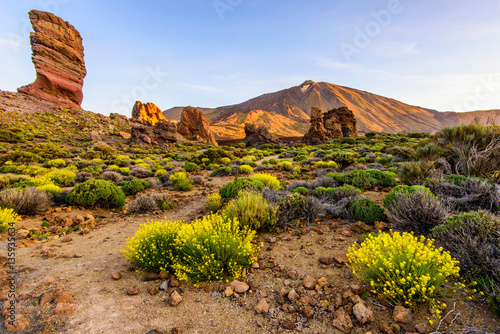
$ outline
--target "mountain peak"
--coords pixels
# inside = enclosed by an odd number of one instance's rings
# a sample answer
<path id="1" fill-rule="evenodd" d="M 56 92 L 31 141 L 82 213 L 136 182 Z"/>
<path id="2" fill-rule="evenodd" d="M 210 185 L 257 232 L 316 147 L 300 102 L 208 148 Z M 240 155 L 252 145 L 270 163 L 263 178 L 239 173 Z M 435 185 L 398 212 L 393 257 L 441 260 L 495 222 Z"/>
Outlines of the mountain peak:
<path id="1" fill-rule="evenodd" d="M 299 87 L 303 87 L 303 86 L 315 84 L 315 82 L 311 80 L 306 80 L 306 81 L 299 86 Z"/>

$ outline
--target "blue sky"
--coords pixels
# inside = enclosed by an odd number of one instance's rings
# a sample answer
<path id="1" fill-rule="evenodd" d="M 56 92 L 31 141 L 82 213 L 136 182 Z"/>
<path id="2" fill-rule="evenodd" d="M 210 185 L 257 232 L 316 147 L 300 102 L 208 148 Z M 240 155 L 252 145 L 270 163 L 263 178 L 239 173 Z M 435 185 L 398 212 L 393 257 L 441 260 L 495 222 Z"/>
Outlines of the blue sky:
<path id="1" fill-rule="evenodd" d="M 310 0 L 143 0 L 124 1 L 88 0 L 0 0 L 0 89 L 12 91 L 35 80 L 28 35 L 31 30 L 27 13 L 30 9 L 49 10 L 74 25 L 83 37 L 87 74 L 84 84 L 83 108 L 107 115 L 116 112 L 129 116 L 135 100 L 155 103 L 162 109 L 186 105 L 213 107 L 238 103 L 259 95 L 298 85 L 306 80 L 323 81 L 359 89 L 399 100 L 406 103 L 444 111 L 462 111 L 500 108 L 500 2 L 496 0 Z"/>

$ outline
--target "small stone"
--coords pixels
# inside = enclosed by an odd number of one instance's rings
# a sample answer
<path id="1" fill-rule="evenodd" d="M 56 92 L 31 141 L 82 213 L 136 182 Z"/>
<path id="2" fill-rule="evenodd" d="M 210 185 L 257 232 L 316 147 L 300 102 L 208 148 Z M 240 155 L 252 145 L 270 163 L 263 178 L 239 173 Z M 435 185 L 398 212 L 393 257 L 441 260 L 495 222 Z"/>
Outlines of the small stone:
<path id="1" fill-rule="evenodd" d="M 56 279 L 52 276 L 47 276 L 43 278 L 40 282 L 41 283 L 53 283 L 55 280 Z"/>
<path id="2" fill-rule="evenodd" d="M 412 318 L 412 314 L 410 309 L 402 307 L 403 306 L 396 306 L 393 312 L 393 317 L 395 322 L 400 323 L 407 324 L 411 324 L 413 320 Z"/>
<path id="3" fill-rule="evenodd" d="M 338 254 L 333 256 L 334 261 L 338 263 L 339 264 L 344 265 L 348 263 L 348 259 L 346 255 L 347 254 Z"/>
<path id="4" fill-rule="evenodd" d="M 353 328 L 353 324 L 351 319 L 349 315 L 342 306 L 339 309 L 335 311 L 334 316 L 334 320 L 332 321 L 332 325 L 339 330 L 347 333 L 348 332 Z"/>
<path id="5" fill-rule="evenodd" d="M 252 268 L 255 269 L 259 269 L 260 267 L 259 263 L 258 262 L 254 262 L 252 265 Z"/>
<path id="6" fill-rule="evenodd" d="M 224 295 L 227 297 L 231 297 L 234 293 L 234 292 L 231 286 L 227 286 L 224 292 Z"/>
<path id="7" fill-rule="evenodd" d="M 170 275 L 169 275 L 168 271 L 162 270 L 160 272 L 160 278 L 164 280 L 168 279 Z"/>
<path id="8" fill-rule="evenodd" d="M 296 289 L 292 289 L 291 292 L 290 290 L 287 296 L 290 301 L 294 301 L 300 297 L 298 293 L 294 290 Z"/>
<path id="9" fill-rule="evenodd" d="M 127 292 L 127 295 L 131 295 L 130 296 L 139 294 L 139 288 L 135 285 L 131 287 L 130 287 Z"/>
<path id="10" fill-rule="evenodd" d="M 423 322 L 416 325 L 415 324 L 415 328 L 419 334 L 426 334 L 430 333 L 430 329 L 428 324 L 424 322 Z"/>
<path id="11" fill-rule="evenodd" d="M 317 281 L 313 276 L 312 276 L 309 275 L 305 277 L 302 283 L 303 286 L 307 289 L 314 289 L 315 286 Z"/>
<path id="12" fill-rule="evenodd" d="M 72 241 L 74 239 L 70 236 L 68 236 L 64 237 L 61 241 L 61 243 L 67 243 Z"/>
<path id="13" fill-rule="evenodd" d="M 266 240 L 270 243 L 271 243 L 271 244 L 276 242 L 277 240 L 277 238 L 275 237 L 270 237 Z"/>
<path id="14" fill-rule="evenodd" d="M 169 300 L 169 302 L 170 306 L 175 307 L 179 305 L 182 301 L 183 299 L 177 291 L 175 291 L 170 295 Z"/>
<path id="15" fill-rule="evenodd" d="M 321 288 L 328 287 L 330 284 L 327 279 L 326 277 L 321 277 L 317 282 L 317 286 L 318 284 Z"/>
<path id="16" fill-rule="evenodd" d="M 303 308 L 302 312 L 304 316 L 310 319 L 313 318 L 315 313 L 314 310 L 309 307 L 308 308 L 307 306 Z"/>
<path id="17" fill-rule="evenodd" d="M 385 334 L 394 334 L 394 332 L 392 328 L 387 324 L 386 323 L 382 323 L 379 328 L 380 328 L 380 331 Z"/>
<path id="18" fill-rule="evenodd" d="M 54 300 L 55 296 L 55 294 L 50 292 L 47 292 L 43 294 L 40 299 L 40 305 L 42 306 Z"/>
<path id="19" fill-rule="evenodd" d="M 322 264 L 326 265 L 330 265 L 332 263 L 332 259 L 330 259 L 332 258 L 322 257 L 317 260 Z"/>
<path id="20" fill-rule="evenodd" d="M 351 226 L 351 230 L 352 232 L 360 234 L 365 233 L 370 231 L 370 227 L 365 223 L 361 221 L 357 221 Z"/>
<path id="21" fill-rule="evenodd" d="M 148 273 L 143 277 L 143 281 L 152 281 L 160 278 L 160 276 L 156 273 Z"/>
<path id="22" fill-rule="evenodd" d="M 266 299 L 264 298 L 262 299 L 261 299 L 255 307 L 254 309 L 257 313 L 261 314 L 263 313 L 267 313 L 269 310 L 269 304 L 268 304 Z"/>
<path id="23" fill-rule="evenodd" d="M 15 314 L 15 320 L 13 321 L 10 319 L 5 319 L 5 327 L 8 332 L 15 332 L 20 331 L 29 327 L 30 327 L 30 323 L 29 322 L 24 316 L 24 315 L 17 313 L 19 314 Z"/>
<path id="24" fill-rule="evenodd" d="M 378 221 L 374 223 L 374 226 L 377 231 L 383 231 L 387 229 L 388 225 L 387 223 Z"/>
<path id="25" fill-rule="evenodd" d="M 168 284 L 172 287 L 179 287 L 180 285 L 180 281 L 174 276 L 172 276 L 170 280 L 170 284 Z"/>
<path id="26" fill-rule="evenodd" d="M 112 278 L 115 280 L 119 280 L 123 277 L 122 276 L 121 272 L 117 271 L 116 271 L 112 273 Z"/>
<path id="27" fill-rule="evenodd" d="M 353 308 L 353 311 L 354 315 L 360 324 L 363 325 L 374 321 L 374 314 L 372 310 L 367 307 L 364 303 L 360 302 L 356 304 L 355 304 Z"/>
<path id="28" fill-rule="evenodd" d="M 159 290 L 166 291 L 168 288 L 168 281 L 163 281 L 160 286 L 159 289 Z"/>
<path id="29" fill-rule="evenodd" d="M 351 271 L 349 270 L 345 270 L 344 273 L 344 278 L 349 279 L 353 278 L 352 277 Z"/>
<path id="30" fill-rule="evenodd" d="M 241 294 L 247 291 L 249 288 L 248 284 L 241 282 L 237 280 L 234 280 L 230 285 L 234 292 Z"/>
<path id="31" fill-rule="evenodd" d="M 54 313 L 57 315 L 65 317 L 69 317 L 75 315 L 77 310 L 78 310 L 78 306 L 74 304 L 64 303 L 59 303 L 55 305 L 54 309 Z"/>
<path id="32" fill-rule="evenodd" d="M 284 329 L 290 330 L 294 330 L 295 328 L 295 323 L 289 320 L 284 320 L 281 325 Z"/>
<path id="33" fill-rule="evenodd" d="M 54 302 L 54 304 L 65 303 L 70 304 L 74 304 L 75 302 L 73 296 L 67 292 L 63 291 L 60 291 L 56 296 Z"/>

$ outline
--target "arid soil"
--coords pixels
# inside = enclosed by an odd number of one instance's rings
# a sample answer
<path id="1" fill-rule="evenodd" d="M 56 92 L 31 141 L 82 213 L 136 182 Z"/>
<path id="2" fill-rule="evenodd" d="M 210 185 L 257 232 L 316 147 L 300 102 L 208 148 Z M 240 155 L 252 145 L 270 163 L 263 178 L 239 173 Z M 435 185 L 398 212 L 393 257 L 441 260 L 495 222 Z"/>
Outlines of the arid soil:
<path id="1" fill-rule="evenodd" d="M 174 209 L 164 212 L 140 215 L 130 215 L 119 211 L 70 209 L 64 207 L 49 214 L 23 219 L 17 226 L 18 231 L 40 226 L 45 216 L 71 217 L 93 215 L 96 227 L 86 234 L 71 232 L 66 236 L 53 236 L 42 240 L 21 239 L 16 254 L 16 266 L 19 271 L 16 292 L 18 300 L 17 311 L 29 321 L 29 326 L 18 333 L 268 333 L 291 332 L 316 333 L 380 333 L 431 332 L 437 328 L 427 325 L 432 316 L 426 306 L 415 309 L 410 324 L 397 323 L 393 316 L 393 310 L 381 304 L 345 266 L 347 248 L 360 238 L 362 225 L 333 219 L 322 219 L 312 226 L 260 234 L 255 241 L 262 246 L 258 261 L 241 280 L 248 284 L 248 290 L 239 294 L 228 288 L 231 282 L 214 282 L 195 286 L 189 283 L 180 283 L 172 276 L 151 277 L 137 270 L 120 251 L 125 249 L 127 238 L 133 236 L 139 226 L 150 220 L 193 220 L 207 213 L 205 201 L 206 194 L 217 191 L 220 186 L 230 181 L 233 177 L 208 179 L 205 174 L 205 182 L 213 187 L 197 186 L 189 193 L 170 192 L 178 203 Z M 500 332 L 500 317 L 488 309 L 483 302 L 449 299 L 447 312 L 455 305 L 455 309 L 446 320 L 441 322 L 440 332 Z M 364 324 L 353 314 L 353 307 L 360 302 L 374 312 L 373 318 Z M 182 301 L 175 307 L 170 305 L 170 295 L 175 291 L 181 295 Z M 7 300 L 7 276 L 1 276 L 3 287 L 0 297 L 1 302 Z M 334 325 L 348 318 L 351 323 L 344 332 Z M 382 201 L 383 193 L 372 192 L 365 194 L 376 201 Z M 0 255 L 6 255 L 5 233 L 0 241 Z M 167 281 L 166 291 L 158 290 L 163 281 Z M 0 332 L 5 332 L 5 325 L 0 322 Z"/>

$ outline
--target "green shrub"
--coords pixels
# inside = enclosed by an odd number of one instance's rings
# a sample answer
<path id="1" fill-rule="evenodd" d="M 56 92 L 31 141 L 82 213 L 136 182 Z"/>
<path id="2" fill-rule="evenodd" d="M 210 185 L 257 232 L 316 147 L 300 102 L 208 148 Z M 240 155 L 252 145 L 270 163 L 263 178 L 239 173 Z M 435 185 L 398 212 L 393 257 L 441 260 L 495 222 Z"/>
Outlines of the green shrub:
<path id="1" fill-rule="evenodd" d="M 125 195 L 130 196 L 128 195 L 133 195 L 144 190 L 145 189 L 151 186 L 151 184 L 147 181 L 135 178 L 134 178 L 130 181 L 125 181 L 121 187 L 121 188 L 125 194 Z"/>
<path id="2" fill-rule="evenodd" d="M 269 163 L 275 165 L 278 163 L 278 160 L 274 158 L 273 158 L 269 160 Z"/>
<path id="3" fill-rule="evenodd" d="M 200 168 L 196 163 L 190 162 L 186 162 L 183 166 L 182 168 L 187 172 L 195 172 L 200 170 Z"/>
<path id="4" fill-rule="evenodd" d="M 237 197 L 229 203 L 225 210 L 225 215 L 230 219 L 236 218 L 240 223 L 242 227 L 247 227 L 253 230 L 261 230 L 266 229 L 270 231 L 272 230 L 276 224 L 277 217 L 276 213 L 277 207 L 272 206 L 263 198 L 262 194 L 254 191 L 249 191 L 241 190 Z"/>
<path id="5" fill-rule="evenodd" d="M 217 193 L 215 193 L 207 196 L 207 204 L 210 212 L 214 213 L 218 211 L 222 206 L 222 200 L 221 196 Z"/>
<path id="6" fill-rule="evenodd" d="M 398 197 L 402 195 L 402 194 L 411 195 L 412 192 L 418 191 L 432 196 L 430 189 L 425 187 L 416 185 L 417 186 L 398 185 L 392 189 L 389 193 L 387 193 L 383 201 L 384 207 L 390 210 L 393 205 L 397 203 Z"/>
<path id="7" fill-rule="evenodd" d="M 342 185 L 347 182 L 344 182 L 345 178 L 345 174 L 336 172 L 337 173 L 329 173 L 324 176 L 327 177 L 328 177 L 333 179 L 339 183 L 341 185 Z"/>
<path id="8" fill-rule="evenodd" d="M 305 196 L 309 195 L 309 190 L 307 188 L 303 187 L 298 187 L 294 189 L 293 192 Z M 318 187 L 320 188 L 316 188 L 315 190 L 316 192 L 316 189 L 319 189 L 323 187 Z M 324 189 L 326 189 L 325 187 Z"/>
<path id="9" fill-rule="evenodd" d="M 284 160 L 277 163 L 277 167 L 281 170 L 286 171 L 290 170 L 292 167 L 292 162 L 285 160 Z"/>
<path id="10" fill-rule="evenodd" d="M 350 184 L 359 189 L 366 190 L 370 189 L 374 186 L 375 180 L 371 177 L 370 173 L 364 170 L 354 170 L 349 173 L 345 176 L 343 181 L 348 184 Z"/>
<path id="11" fill-rule="evenodd" d="M 355 220 L 359 220 L 365 222 L 366 224 L 373 225 L 375 222 L 383 220 L 385 217 L 384 209 L 369 199 L 364 198 L 362 199 L 355 199 L 350 202 L 349 206 L 353 216 Z"/>
<path id="12" fill-rule="evenodd" d="M 37 163 L 42 161 L 43 159 L 42 157 L 36 154 L 30 153 L 32 152 L 18 151 L 8 151 L 7 153 L 3 154 L 0 155 L 0 164 L 4 163 L 8 161 L 25 164 L 26 163 Z"/>
<path id="13" fill-rule="evenodd" d="M 66 166 L 66 162 L 62 159 L 54 159 L 49 161 L 48 160 L 47 165 L 50 167 L 54 167 L 58 168 L 60 167 L 64 167 Z"/>
<path id="14" fill-rule="evenodd" d="M 249 190 L 261 190 L 266 185 L 260 180 L 248 177 L 244 177 L 242 178 L 237 178 L 232 182 L 228 183 L 221 188 L 219 192 L 222 198 L 233 198 L 237 196 L 240 190 L 246 189 Z"/>
<path id="15" fill-rule="evenodd" d="M 182 191 L 190 191 L 192 189 L 193 185 L 194 184 L 189 181 L 183 180 L 180 180 L 175 184 L 178 189 Z"/>
<path id="16" fill-rule="evenodd" d="M 270 174 L 264 173 L 257 173 L 252 176 L 252 178 L 257 179 L 261 181 L 267 186 L 271 188 L 276 190 L 280 190 L 282 187 L 280 182 L 276 176 Z"/>
<path id="17" fill-rule="evenodd" d="M 129 175 L 130 171 L 130 168 L 126 167 L 121 167 L 119 170 L 119 171 L 121 174 L 126 176 Z"/>
<path id="18" fill-rule="evenodd" d="M 331 160 L 335 161 L 335 162 L 343 168 L 345 168 L 352 165 L 356 163 L 359 156 L 357 153 L 346 151 L 336 151 L 331 154 Z"/>
<path id="19" fill-rule="evenodd" d="M 19 221 L 21 218 L 15 213 L 13 209 L 5 208 L 0 208 L 0 233 L 3 233 L 9 229 L 14 227 L 17 221 Z"/>
<path id="20" fill-rule="evenodd" d="M 322 161 L 318 161 L 314 163 L 315 168 L 337 168 L 338 166 L 338 164 L 334 161 L 327 161 L 329 162 Z"/>
<path id="21" fill-rule="evenodd" d="M 48 173 L 43 176 L 43 179 L 60 187 L 69 187 L 74 185 L 76 181 L 76 174 L 72 171 L 65 169 L 61 170 L 55 170 Z"/>
<path id="22" fill-rule="evenodd" d="M 186 173 L 184 172 L 174 172 L 176 173 L 172 173 L 169 177 L 169 179 L 172 183 L 172 184 L 176 186 L 178 183 L 182 181 L 189 182 L 189 179 Z"/>
<path id="23" fill-rule="evenodd" d="M 411 162 L 403 163 L 398 169 L 397 175 L 401 182 L 402 183 L 408 185 L 419 185 L 423 184 L 432 177 L 432 172 L 434 169 L 434 161 L 419 161 L 417 162 Z"/>
<path id="24" fill-rule="evenodd" d="M 24 137 L 20 131 L 19 130 L 9 129 L 0 129 L 0 142 L 15 143 L 16 143 L 24 141 Z"/>
<path id="25" fill-rule="evenodd" d="M 500 241 L 500 218 L 485 211 L 472 211 L 450 216 L 443 224 L 433 228 L 433 236 L 442 242 L 443 246 L 447 250 L 460 262 L 461 270 L 469 281 L 476 281 L 479 285 L 479 287 L 486 295 L 490 304 L 498 311 L 500 311 L 500 255 L 498 252 Z"/>
<path id="26" fill-rule="evenodd" d="M 8 189 L 0 192 L 0 205 L 7 208 L 11 208 L 19 214 L 24 215 L 35 215 L 46 211 L 51 203 L 50 199 L 46 193 L 35 188 L 28 188 L 24 189 Z"/>
<path id="27" fill-rule="evenodd" d="M 422 302 L 427 303 L 434 307 L 438 306 L 436 298 L 440 297 L 446 292 L 445 287 L 447 280 L 459 276 L 458 261 L 452 258 L 449 253 L 435 248 L 432 240 L 423 237 L 419 239 L 409 233 L 390 232 L 392 233 L 383 233 L 377 236 L 369 235 L 365 241 L 360 244 L 354 243 L 349 249 L 347 256 L 354 274 L 373 289 L 378 295 L 394 305 L 403 305 L 409 307 L 414 307 L 416 303 Z"/>
<path id="28" fill-rule="evenodd" d="M 210 177 L 214 177 L 227 176 L 232 174 L 232 169 L 229 167 L 222 167 L 218 168 L 210 173 Z"/>
<path id="29" fill-rule="evenodd" d="M 62 193 L 62 189 L 58 186 L 54 184 L 46 184 L 44 185 L 38 186 L 37 189 L 41 190 L 47 193 L 54 195 L 60 194 Z"/>
<path id="30" fill-rule="evenodd" d="M 66 201 L 71 205 L 77 205 L 85 207 L 121 208 L 125 205 L 125 194 L 120 188 L 110 182 L 103 180 L 90 179 L 76 186 L 67 196 Z"/>
<path id="31" fill-rule="evenodd" d="M 8 174 L 9 175 L 0 176 L 0 191 L 8 186 L 21 182 L 28 182 L 32 179 L 29 176 Z"/>
<path id="32" fill-rule="evenodd" d="M 366 170 L 374 181 L 374 184 L 383 187 L 393 187 L 397 185 L 396 176 L 396 174 L 388 171 L 382 171 L 374 169 L 372 169 Z"/>
<path id="33" fill-rule="evenodd" d="M 34 154 L 38 155 L 45 159 L 49 159 L 60 158 L 66 157 L 69 153 L 66 149 L 56 144 L 50 143 L 39 143 L 30 148 L 29 151 Z"/>
<path id="34" fill-rule="evenodd" d="M 155 174 L 155 176 L 159 178 L 168 173 L 167 170 L 161 168 L 157 170 Z"/>
<path id="35" fill-rule="evenodd" d="M 247 165 L 243 165 L 239 166 L 239 173 L 241 174 L 248 175 L 252 173 L 253 172 L 253 168 L 251 166 Z"/>

